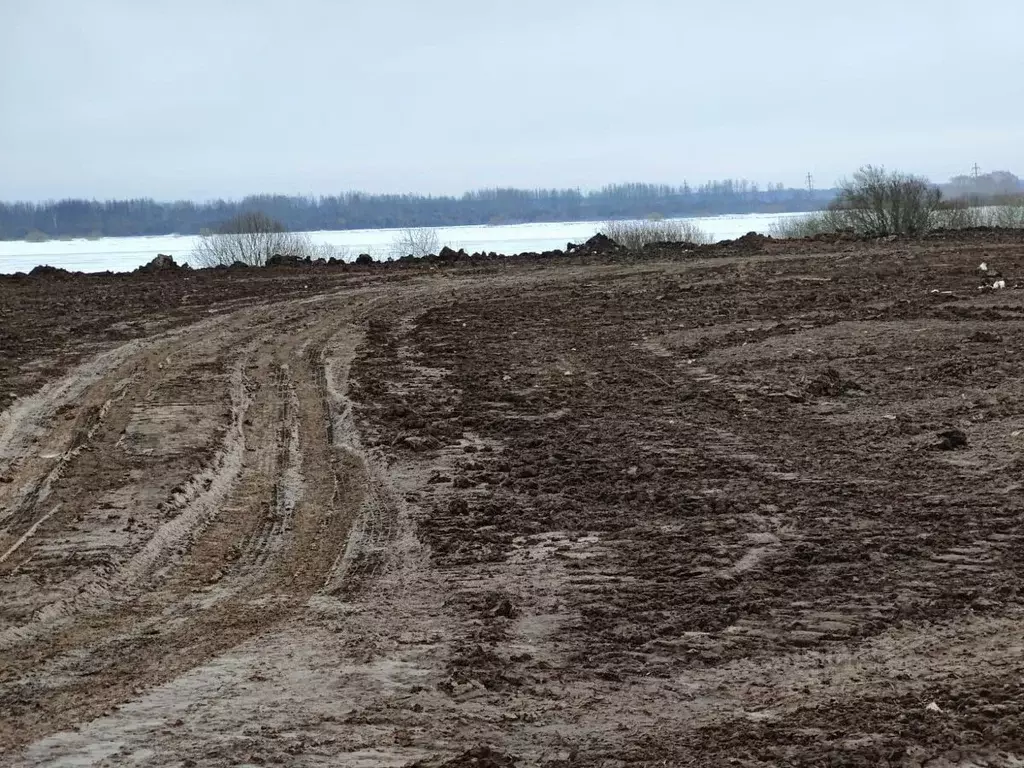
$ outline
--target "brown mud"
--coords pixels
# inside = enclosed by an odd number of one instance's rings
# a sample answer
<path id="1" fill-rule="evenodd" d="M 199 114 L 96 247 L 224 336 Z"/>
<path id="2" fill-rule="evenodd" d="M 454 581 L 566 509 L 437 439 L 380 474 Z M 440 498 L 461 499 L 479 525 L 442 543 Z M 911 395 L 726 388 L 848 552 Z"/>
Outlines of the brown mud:
<path id="1" fill-rule="evenodd" d="M 589 252 L 518 260 L 466 259 L 404 268 L 320 268 L 0 278 L 0 763 L 7 765 L 251 765 L 454 766 L 799 765 L 1024 766 L 1024 377 L 1024 243 L 1018 235 L 979 232 L 914 241 L 777 242 L 755 237 L 693 252 L 657 247 L 642 255 Z M 1002 291 L 976 269 L 983 261 L 1004 276 Z"/>

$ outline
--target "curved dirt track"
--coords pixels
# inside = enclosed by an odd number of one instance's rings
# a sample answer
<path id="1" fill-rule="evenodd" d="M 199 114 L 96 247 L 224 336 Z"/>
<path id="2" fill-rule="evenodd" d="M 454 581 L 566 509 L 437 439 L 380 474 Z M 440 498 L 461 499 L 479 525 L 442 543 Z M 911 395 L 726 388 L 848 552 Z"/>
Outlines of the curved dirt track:
<path id="1" fill-rule="evenodd" d="M 0 606 L 0 664 L 5 715 L 0 722 L 0 744 L 9 748 L 98 717 L 139 692 L 176 676 L 308 609 L 307 601 L 333 581 L 364 498 L 380 498 L 376 476 L 353 436 L 343 380 L 368 309 L 381 300 L 382 293 L 354 291 L 256 307 L 120 346 L 84 363 L 3 414 L 0 433 Z"/>
<path id="2" fill-rule="evenodd" d="M 1024 279 L 1024 247 L 1017 243 L 964 243 L 762 252 L 642 262 L 422 272 L 397 281 L 320 282 L 298 298 L 237 300 L 199 320 L 98 349 L 0 413 L 0 765 L 188 766 L 822 765 L 1011 766 L 1024 764 L 1024 604 L 1019 592 L 1024 534 L 1020 463 L 1024 290 L 988 291 L 974 270 L 981 257 Z M 948 451 L 938 440 L 955 427 L 968 441 Z M 289 273 L 290 288 L 305 288 L 301 273 Z"/>

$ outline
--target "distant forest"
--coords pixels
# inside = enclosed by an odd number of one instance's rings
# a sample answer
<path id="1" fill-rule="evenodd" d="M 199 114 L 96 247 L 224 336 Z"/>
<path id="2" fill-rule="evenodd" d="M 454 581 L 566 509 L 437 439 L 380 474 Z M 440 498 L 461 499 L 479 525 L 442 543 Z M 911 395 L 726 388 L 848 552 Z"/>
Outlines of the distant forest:
<path id="1" fill-rule="evenodd" d="M 743 180 L 723 180 L 692 187 L 636 183 L 611 185 L 588 193 L 575 189 L 550 190 L 488 189 L 465 193 L 461 197 L 357 193 L 317 197 L 258 195 L 235 201 L 218 200 L 200 203 L 186 201 L 160 202 L 150 199 L 107 201 L 72 199 L 39 203 L 0 203 L 0 239 L 31 239 L 176 234 L 195 234 L 214 229 L 242 212 L 260 211 L 277 220 L 290 230 L 299 231 L 528 223 L 656 217 L 695 216 L 761 212 L 767 213 L 817 210 L 827 205 L 835 195 L 835 190 L 796 189 L 773 183 L 763 187 Z"/>

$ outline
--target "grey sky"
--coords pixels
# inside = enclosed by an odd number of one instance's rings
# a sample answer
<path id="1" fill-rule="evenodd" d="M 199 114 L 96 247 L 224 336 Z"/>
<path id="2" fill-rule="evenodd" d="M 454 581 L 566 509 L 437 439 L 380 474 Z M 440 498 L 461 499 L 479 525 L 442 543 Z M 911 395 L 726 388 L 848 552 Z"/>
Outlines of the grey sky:
<path id="1" fill-rule="evenodd" d="M 842 4 L 814 0 L 587 0 L 364 0 L 153 0 L 0 0 L 0 198 L 103 197 L 209 198 L 258 192 L 329 193 L 347 190 L 449 192 L 492 185 L 590 187 L 617 181 L 697 182 L 726 176 L 798 184 L 809 170 L 823 187 L 868 161 L 944 179 L 973 165 L 1024 173 L 1024 4 L 1017 0 L 859 0 Z"/>

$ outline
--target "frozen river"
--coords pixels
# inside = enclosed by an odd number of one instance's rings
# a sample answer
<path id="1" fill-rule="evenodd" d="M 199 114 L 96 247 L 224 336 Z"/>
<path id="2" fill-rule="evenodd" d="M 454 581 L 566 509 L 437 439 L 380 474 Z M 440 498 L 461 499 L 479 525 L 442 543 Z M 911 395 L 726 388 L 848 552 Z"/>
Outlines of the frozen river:
<path id="1" fill-rule="evenodd" d="M 196 236 L 166 235 L 162 236 L 61 240 L 51 240 L 46 242 L 0 241 L 0 273 L 26 272 L 43 264 L 75 271 L 93 272 L 106 271 L 130 271 L 148 262 L 161 253 L 172 255 L 178 262 L 188 262 Z M 508 254 L 563 249 L 568 242 L 583 242 L 597 232 L 602 222 L 539 223 L 514 225 L 445 227 L 436 229 L 441 244 L 464 249 L 469 253 L 482 251 Z M 400 230 L 377 229 L 369 230 L 316 231 L 307 233 L 314 243 L 325 243 L 339 247 L 350 259 L 361 253 L 369 253 L 378 258 L 385 258 Z M 715 240 L 733 239 L 752 231 L 767 233 L 771 224 L 784 216 L 801 214 L 744 214 L 691 219 Z"/>

